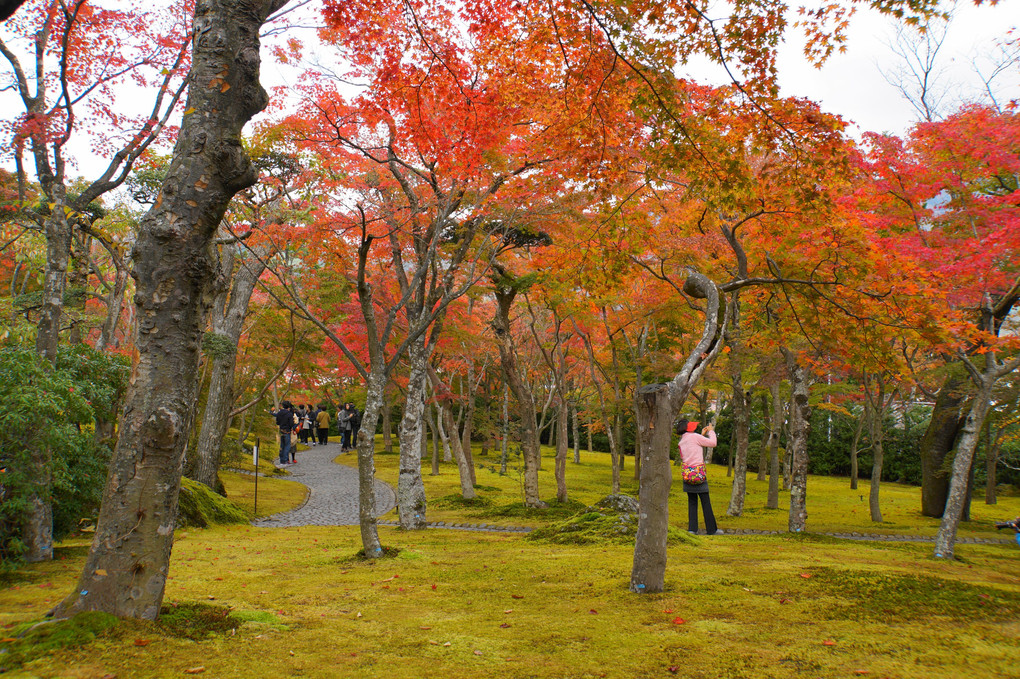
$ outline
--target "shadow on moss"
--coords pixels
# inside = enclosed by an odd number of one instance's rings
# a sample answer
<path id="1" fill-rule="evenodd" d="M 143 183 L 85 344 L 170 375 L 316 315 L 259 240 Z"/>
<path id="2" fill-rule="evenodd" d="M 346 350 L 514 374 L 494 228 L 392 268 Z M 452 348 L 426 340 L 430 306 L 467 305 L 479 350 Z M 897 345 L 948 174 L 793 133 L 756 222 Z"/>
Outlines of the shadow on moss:
<path id="1" fill-rule="evenodd" d="M 840 603 L 827 609 L 829 619 L 869 620 L 884 621 L 896 619 L 913 620 L 936 616 L 970 620 L 1004 620 L 1020 618 L 1020 594 L 1016 593 L 923 575 L 884 574 L 849 570 L 822 568 L 814 572 L 813 586 L 839 599 Z"/>

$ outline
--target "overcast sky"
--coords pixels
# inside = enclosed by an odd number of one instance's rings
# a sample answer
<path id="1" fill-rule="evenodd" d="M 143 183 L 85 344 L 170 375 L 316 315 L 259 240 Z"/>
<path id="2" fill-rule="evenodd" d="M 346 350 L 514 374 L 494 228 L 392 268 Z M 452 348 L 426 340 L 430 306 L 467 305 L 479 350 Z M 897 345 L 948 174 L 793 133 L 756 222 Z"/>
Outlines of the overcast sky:
<path id="1" fill-rule="evenodd" d="M 807 97 L 819 101 L 825 110 L 839 114 L 856 125 L 850 132 L 875 131 L 903 134 L 919 117 L 907 101 L 883 76 L 882 71 L 891 72 L 902 62 L 889 47 L 895 36 L 895 21 L 874 12 L 861 11 L 852 19 L 846 53 L 833 55 L 820 71 L 809 65 L 804 58 L 795 32 L 791 32 L 790 41 L 783 49 L 779 65 L 783 94 Z M 947 102 L 951 111 L 962 101 L 973 101 L 980 95 L 981 82 L 974 72 L 973 60 L 992 53 L 997 42 L 1006 38 L 1010 30 L 1020 24 L 1020 6 L 1016 1 L 1006 0 L 994 6 L 976 7 L 966 0 L 956 8 L 940 58 L 947 72 L 941 79 L 949 90 Z M 267 86 L 287 84 L 296 77 L 294 69 L 281 69 L 272 58 L 264 58 L 263 79 Z M 100 166 L 100 160 L 91 158 L 87 143 L 75 141 L 70 150 L 79 156 L 79 170 L 92 175 Z M 1020 98 L 1020 69 L 1015 67 L 1000 79 L 1005 100 Z M 723 82 L 720 72 L 697 64 L 689 64 L 691 77 Z M 0 94 L 0 116 L 13 115 L 20 107 L 9 92 Z M 9 157 L 0 161 L 4 167 L 12 169 L 13 163 Z M 311 32 L 302 30 L 299 37 L 306 38 Z M 0 70 L 6 70 L 7 64 L 3 62 Z"/>
<path id="2" fill-rule="evenodd" d="M 902 134 L 917 118 L 917 113 L 897 90 L 887 82 L 882 72 L 892 72 L 902 62 L 889 47 L 895 36 L 895 21 L 876 12 L 860 12 L 852 21 L 846 53 L 834 55 L 820 71 L 805 63 L 799 46 L 787 45 L 779 66 L 784 94 L 809 97 L 821 103 L 824 108 L 856 123 L 860 130 Z M 981 82 L 973 69 L 973 62 L 993 53 L 998 42 L 1020 23 L 1020 4 L 1006 0 L 995 6 L 976 7 L 968 0 L 957 5 L 938 61 L 946 70 L 942 80 L 947 90 L 946 104 L 951 111 L 966 101 L 974 101 L 981 93 Z M 1020 69 L 1015 64 L 1011 72 L 1000 77 L 999 82 L 1006 100 L 1020 98 Z"/>

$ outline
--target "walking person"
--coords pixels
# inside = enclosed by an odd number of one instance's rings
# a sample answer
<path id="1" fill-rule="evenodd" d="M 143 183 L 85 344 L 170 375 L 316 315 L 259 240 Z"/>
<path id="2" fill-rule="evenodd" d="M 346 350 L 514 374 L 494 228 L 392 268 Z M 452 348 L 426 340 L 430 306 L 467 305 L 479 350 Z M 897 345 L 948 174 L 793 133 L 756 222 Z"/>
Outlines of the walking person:
<path id="1" fill-rule="evenodd" d="M 328 444 L 328 439 L 330 420 L 328 410 L 324 407 L 320 406 L 320 408 L 316 414 L 315 418 L 316 424 L 316 428 L 318 439 L 318 444 L 323 446 Z"/>
<path id="2" fill-rule="evenodd" d="M 313 410 L 311 404 L 306 404 L 305 406 L 302 425 L 302 431 L 304 438 L 304 442 L 314 446 L 316 441 L 316 435 Z"/>
<path id="3" fill-rule="evenodd" d="M 357 438 L 360 427 L 362 415 L 353 402 L 349 402 L 348 404 L 351 414 L 351 448 L 357 448 Z"/>
<path id="4" fill-rule="evenodd" d="M 284 400 L 281 405 L 281 408 L 275 411 L 270 410 L 270 414 L 275 418 L 279 431 L 280 445 L 280 450 L 279 463 L 281 466 L 290 464 L 291 442 L 291 436 L 293 432 L 296 418 L 291 404 L 288 400 Z"/>
<path id="5" fill-rule="evenodd" d="M 678 456 L 682 465 L 683 491 L 688 495 L 688 530 L 693 533 L 698 532 L 698 503 L 700 499 L 707 535 L 724 534 L 718 528 L 711 505 L 704 454 L 704 448 L 716 447 L 717 441 L 714 425 L 710 424 L 703 429 L 701 434 L 696 433 L 698 422 L 682 418 L 677 422 L 675 430 L 680 436 Z"/>
<path id="6" fill-rule="evenodd" d="M 350 448 L 352 426 L 351 419 L 351 413 L 346 403 L 338 412 L 337 417 L 338 426 L 341 437 L 341 444 L 342 452 L 347 452 Z"/>
<path id="7" fill-rule="evenodd" d="M 307 431 L 304 425 L 306 414 L 305 409 L 305 405 L 302 404 L 297 407 L 296 415 L 297 419 L 297 425 L 296 430 L 298 441 L 301 443 L 307 443 Z"/>

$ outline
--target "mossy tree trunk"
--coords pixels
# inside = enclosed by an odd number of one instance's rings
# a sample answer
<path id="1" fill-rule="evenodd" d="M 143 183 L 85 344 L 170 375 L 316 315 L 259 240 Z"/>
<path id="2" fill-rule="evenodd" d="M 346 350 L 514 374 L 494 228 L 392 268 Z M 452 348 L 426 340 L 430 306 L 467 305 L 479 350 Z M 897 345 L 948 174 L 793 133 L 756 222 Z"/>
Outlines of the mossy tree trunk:
<path id="1" fill-rule="evenodd" d="M 702 273 L 690 272 L 683 288 L 685 294 L 705 301 L 705 315 L 701 337 L 689 354 L 678 374 L 667 384 L 648 385 L 639 391 L 638 434 L 641 438 L 642 470 L 639 493 L 639 516 L 630 586 L 631 591 L 639 593 L 663 592 L 666 560 L 669 491 L 672 480 L 669 455 L 674 420 L 690 392 L 722 348 L 726 319 L 722 317 L 721 294 L 718 287 Z"/>
<path id="2" fill-rule="evenodd" d="M 765 481 L 767 476 L 769 446 L 771 439 L 772 429 L 769 402 L 769 393 L 763 392 L 761 395 L 761 400 L 760 404 L 762 413 L 762 418 L 764 425 L 763 435 L 761 439 L 758 454 L 758 465 L 756 479 L 758 481 Z"/>
<path id="3" fill-rule="evenodd" d="M 779 456 L 779 446 L 783 420 L 783 403 L 779 391 L 779 384 L 776 380 L 769 388 L 772 406 L 771 421 L 768 443 L 769 461 L 769 480 L 766 508 L 773 509 L 778 509 L 780 463 Z"/>
<path id="4" fill-rule="evenodd" d="M 952 467 L 952 452 L 964 419 L 961 413 L 968 395 L 968 384 L 966 376 L 958 369 L 950 373 L 939 391 L 928 427 L 921 440 L 919 449 L 921 461 L 921 512 L 923 516 L 942 517 L 949 489 L 950 471 Z"/>
<path id="5" fill-rule="evenodd" d="M 421 442 L 425 434 L 424 420 L 427 373 L 427 338 L 423 332 L 410 346 L 408 351 L 409 375 L 404 406 L 399 428 L 400 447 L 397 492 L 398 515 L 400 526 L 405 530 L 425 529 L 427 504 L 421 470 Z"/>
<path id="6" fill-rule="evenodd" d="M 122 617 L 156 619 L 163 599 L 173 539 L 184 454 L 191 428 L 191 415 L 197 396 L 199 346 L 216 274 L 212 240 L 232 196 L 255 181 L 256 174 L 241 143 L 242 127 L 269 102 L 259 82 L 259 37 L 262 23 L 287 0 L 198 0 L 195 6 L 192 61 L 187 108 L 166 179 L 156 204 L 141 220 L 132 260 L 136 285 L 135 304 L 138 318 L 137 355 L 120 424 L 120 435 L 111 463 L 94 539 L 77 587 L 54 611 L 61 617 L 87 610 L 103 611 Z"/>
<path id="7" fill-rule="evenodd" d="M 749 410 L 751 394 L 744 390 L 740 371 L 738 370 L 733 373 L 732 382 L 733 391 L 732 410 L 734 419 L 733 440 L 731 455 L 734 461 L 731 497 L 727 512 L 728 516 L 740 516 L 743 512 L 746 493 L 746 478 L 750 423 Z"/>
<path id="8" fill-rule="evenodd" d="M 518 292 L 510 280 L 496 281 L 495 295 L 497 307 L 492 324 L 500 357 L 500 362 L 506 383 L 514 394 L 518 407 L 518 411 L 521 424 L 522 452 L 524 460 L 524 504 L 529 507 L 547 507 L 546 503 L 540 499 L 538 484 L 538 474 L 540 455 L 535 399 L 530 387 L 520 376 L 517 365 L 517 353 L 511 332 L 510 311 Z"/>
<path id="9" fill-rule="evenodd" d="M 207 399 L 196 448 L 195 480 L 213 489 L 217 488 L 217 477 L 222 457 L 223 442 L 230 424 L 231 412 L 234 402 L 234 383 L 237 348 L 252 295 L 265 266 L 261 259 L 265 252 L 259 252 L 256 258 L 244 258 L 236 274 L 229 295 L 229 301 L 220 299 L 214 308 L 210 331 L 216 342 L 209 349 L 211 361 L 211 376 Z M 224 257 L 232 269 L 233 257 Z M 227 268 L 223 273 L 228 276 L 233 272 Z"/>
<path id="10" fill-rule="evenodd" d="M 460 482 L 461 496 L 465 499 L 472 499 L 476 497 L 470 459 L 465 455 L 460 437 L 453 435 L 448 439 L 453 457 L 457 464 Z M 428 368 L 428 377 L 431 382 L 437 400 L 445 406 L 438 408 L 448 431 L 456 431 L 456 426 L 452 414 L 451 401 L 452 393 L 442 381 L 430 364 Z M 442 421 L 437 421 L 437 429 L 442 430 Z"/>
<path id="11" fill-rule="evenodd" d="M 806 502 L 807 492 L 807 473 L 809 465 L 809 453 L 807 445 L 809 431 L 811 410 L 809 402 L 810 378 L 807 369 L 794 353 L 784 348 L 783 353 L 786 360 L 792 391 L 790 406 L 790 434 L 787 455 L 792 458 L 790 464 L 790 501 L 788 527 L 790 532 L 801 532 L 805 530 L 807 518 Z"/>

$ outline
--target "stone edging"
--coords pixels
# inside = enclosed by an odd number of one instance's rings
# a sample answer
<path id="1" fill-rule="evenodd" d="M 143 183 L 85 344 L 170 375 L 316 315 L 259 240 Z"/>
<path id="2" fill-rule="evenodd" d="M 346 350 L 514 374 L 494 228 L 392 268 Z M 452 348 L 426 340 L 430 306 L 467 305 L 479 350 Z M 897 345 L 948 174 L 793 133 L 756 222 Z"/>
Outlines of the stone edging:
<path id="1" fill-rule="evenodd" d="M 841 539 L 864 541 L 903 542 L 912 542 L 933 543 L 936 538 L 923 536 L 867 534 L 852 532 L 850 533 L 817 533 L 821 535 Z M 441 528 L 472 531 L 518 533 L 528 533 L 536 529 L 532 527 L 520 526 L 493 526 L 485 523 L 480 524 L 445 522 L 427 522 L 426 528 Z M 725 531 L 724 535 L 790 535 L 789 531 L 771 531 L 751 529 L 730 529 Z M 956 544 L 1011 544 L 1015 540 L 1007 539 L 967 538 L 957 538 Z M 399 522 L 391 520 L 379 520 L 377 525 L 392 526 L 398 526 Z"/>

